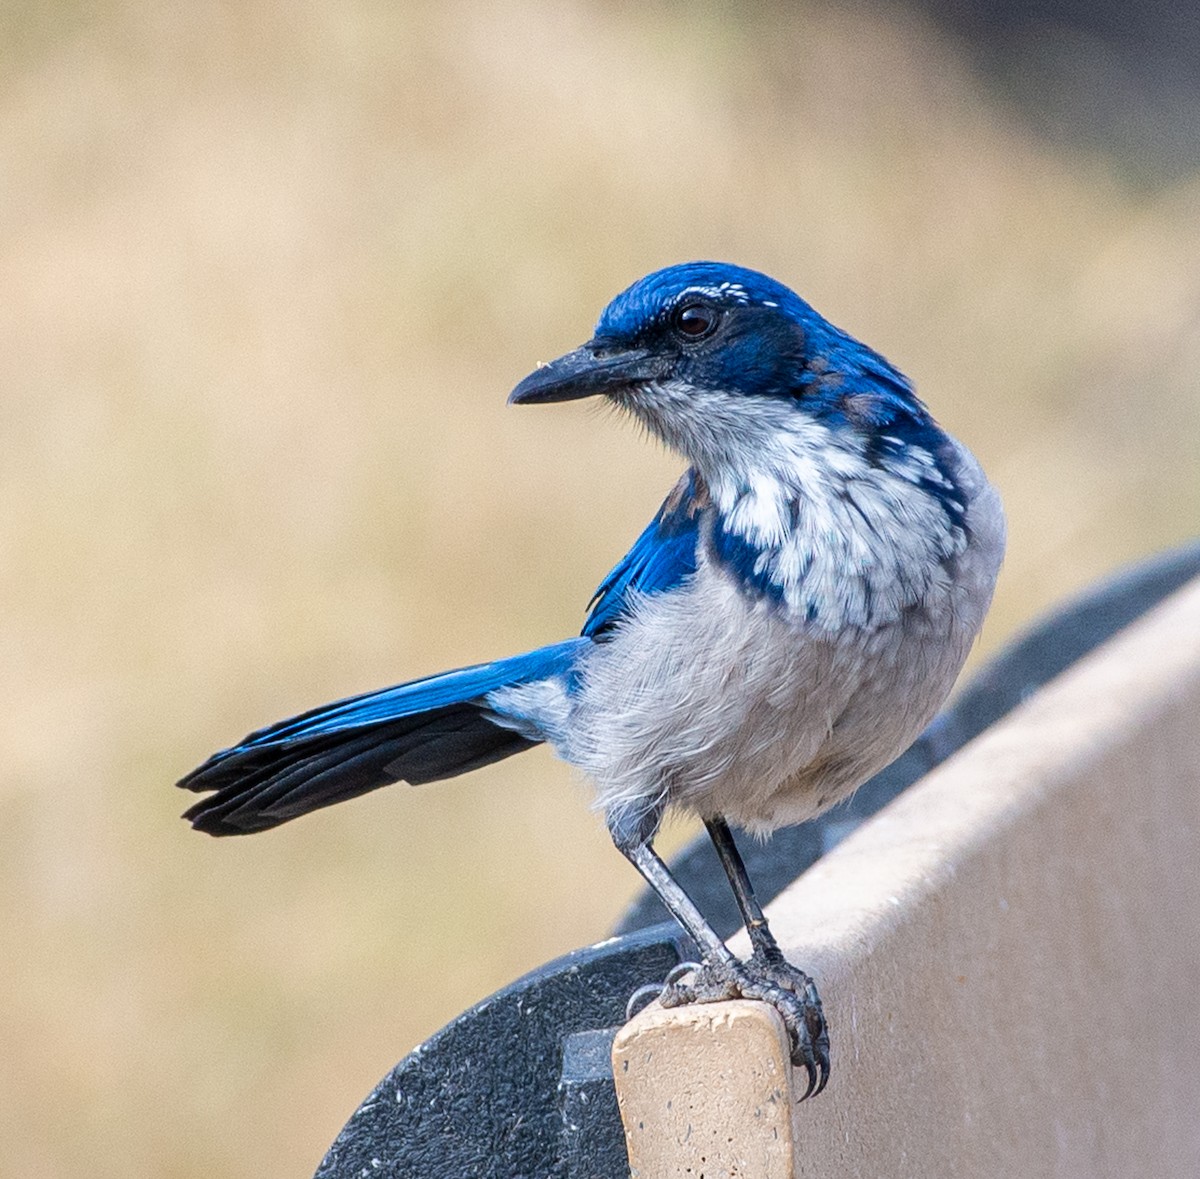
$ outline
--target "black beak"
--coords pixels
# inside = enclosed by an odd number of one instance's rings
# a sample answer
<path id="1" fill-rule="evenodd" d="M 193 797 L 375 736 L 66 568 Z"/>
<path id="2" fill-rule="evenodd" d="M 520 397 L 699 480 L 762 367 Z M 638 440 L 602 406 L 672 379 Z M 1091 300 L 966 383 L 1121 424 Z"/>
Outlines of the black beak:
<path id="1" fill-rule="evenodd" d="M 518 384 L 508 398 L 509 404 L 531 404 L 567 401 L 602 394 L 612 394 L 619 389 L 652 381 L 662 374 L 659 359 L 647 349 L 619 349 L 610 344 L 595 340 L 537 369 Z"/>

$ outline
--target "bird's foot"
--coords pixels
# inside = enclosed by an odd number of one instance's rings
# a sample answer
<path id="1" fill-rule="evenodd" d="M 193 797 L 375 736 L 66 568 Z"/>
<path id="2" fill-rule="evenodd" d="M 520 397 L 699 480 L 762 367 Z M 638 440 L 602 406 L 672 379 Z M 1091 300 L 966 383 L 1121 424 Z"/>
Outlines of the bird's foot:
<path id="1" fill-rule="evenodd" d="M 664 1008 L 742 998 L 767 1002 L 779 1013 L 789 1034 L 792 1064 L 805 1070 L 809 1082 L 799 1101 L 820 1093 L 827 1083 L 830 1071 L 829 1038 L 819 995 L 811 977 L 789 963 L 777 952 L 755 953 L 747 962 L 683 963 L 668 975 L 658 998 Z M 639 997 L 653 988 L 640 988 L 630 1002 L 631 1009 Z"/>

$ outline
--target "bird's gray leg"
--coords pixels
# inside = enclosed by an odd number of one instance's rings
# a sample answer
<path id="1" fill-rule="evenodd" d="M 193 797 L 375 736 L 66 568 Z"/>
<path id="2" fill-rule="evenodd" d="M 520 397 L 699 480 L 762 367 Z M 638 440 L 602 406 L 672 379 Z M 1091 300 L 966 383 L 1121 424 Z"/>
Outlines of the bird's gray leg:
<path id="1" fill-rule="evenodd" d="M 652 841 L 662 819 L 663 807 L 656 804 L 636 814 L 624 809 L 620 813 L 607 815 L 608 827 L 615 846 L 628 858 L 670 913 L 693 939 L 706 961 L 737 963 L 736 959 L 652 847 Z"/>
<path id="2" fill-rule="evenodd" d="M 723 869 L 728 879 L 751 942 L 753 951 L 750 965 L 755 976 L 795 994 L 802 1004 L 801 1018 L 811 1056 L 807 1056 L 801 1043 L 794 1042 L 799 1055 L 798 1064 L 815 1064 L 819 1077 L 812 1089 L 815 1094 L 823 1089 L 829 1075 L 829 1038 L 820 998 L 812 978 L 786 960 L 771 931 L 727 822 L 721 817 L 705 819 L 705 824 Z"/>
<path id="3" fill-rule="evenodd" d="M 773 1005 L 782 1017 L 792 1041 L 792 1061 L 806 1070 L 809 1085 L 800 1100 L 822 1091 L 829 1076 L 828 1037 L 818 994 L 810 978 L 786 962 L 769 930 L 727 826 L 718 821 L 726 839 L 714 834 L 714 842 L 747 923 L 753 930 L 754 956 L 748 964 L 740 961 L 731 952 L 650 845 L 663 813 L 660 805 L 632 815 L 629 811 L 608 815 L 608 825 L 615 845 L 634 865 L 665 906 L 700 948 L 704 962 L 690 983 L 668 982 L 659 998 L 664 1007 L 737 998 L 758 999 Z"/>
<path id="4" fill-rule="evenodd" d="M 705 825 L 732 890 L 752 944 L 754 955 L 768 961 L 780 961 L 784 958 L 770 929 L 765 915 L 756 897 L 746 869 L 727 822 L 722 818 L 705 819 Z"/>

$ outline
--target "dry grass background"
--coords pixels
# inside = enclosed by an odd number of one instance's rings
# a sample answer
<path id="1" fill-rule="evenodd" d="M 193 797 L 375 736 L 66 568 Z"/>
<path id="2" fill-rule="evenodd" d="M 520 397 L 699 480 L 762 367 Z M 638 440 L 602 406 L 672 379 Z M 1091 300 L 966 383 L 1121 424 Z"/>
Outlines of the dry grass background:
<path id="1" fill-rule="evenodd" d="M 373 0 L 171 4 L 98 3 L 0 7 L 0 427 L 5 457 L 0 466 L 0 1174 L 54 1176 L 307 1174 L 361 1097 L 398 1057 L 468 1004 L 555 954 L 599 938 L 637 886 L 567 771 L 540 751 L 457 783 L 385 792 L 254 840 L 211 842 L 187 831 L 172 780 L 247 728 L 334 696 L 551 640 L 577 629 L 590 590 L 655 508 L 678 466 L 619 423 L 579 407 L 506 411 L 504 394 L 532 365 L 582 341 L 604 301 L 645 270 L 692 256 L 734 259 L 773 272 L 906 368 L 945 423 L 972 444 L 1004 491 L 1012 519 L 1011 552 L 984 649 L 1059 596 L 1127 560 L 1188 537 L 1199 520 L 1200 173 L 1163 188 L 1129 179 L 1112 161 L 1041 144 L 992 101 L 949 43 L 898 15 L 820 5 L 394 4 Z"/>

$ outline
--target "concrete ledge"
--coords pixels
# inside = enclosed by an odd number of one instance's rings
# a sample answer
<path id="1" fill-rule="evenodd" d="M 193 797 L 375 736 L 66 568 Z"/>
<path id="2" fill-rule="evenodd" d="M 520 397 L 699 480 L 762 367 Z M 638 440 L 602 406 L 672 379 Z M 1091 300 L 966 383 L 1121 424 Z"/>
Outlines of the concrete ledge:
<path id="1" fill-rule="evenodd" d="M 613 1070 L 625 1133 L 632 1179 L 699 1179 L 703 1176 L 743 1176 L 755 1179 L 789 1179 L 793 1168 L 791 1067 L 786 1029 L 774 1010 L 761 1002 L 733 1001 L 667 1011 L 656 1006 L 642 1013 L 618 1033 L 613 1045 Z"/>
<path id="2" fill-rule="evenodd" d="M 834 1073 L 825 1094 L 793 1108 L 796 1176 L 1039 1176 L 1200 1175 L 1200 583 L 1193 583 L 1056 680 L 867 823 L 782 894 L 768 911 L 788 958 L 817 977 L 832 1030 Z M 716 1101 L 727 1080 L 713 1076 Z"/>

